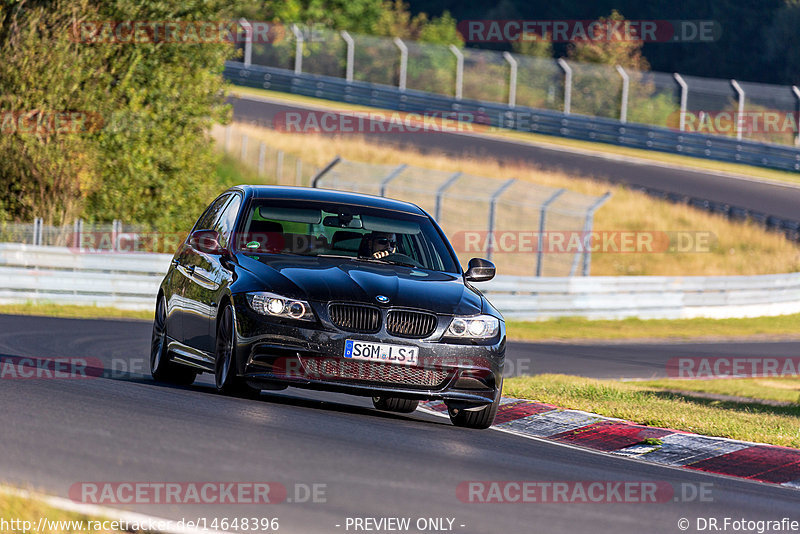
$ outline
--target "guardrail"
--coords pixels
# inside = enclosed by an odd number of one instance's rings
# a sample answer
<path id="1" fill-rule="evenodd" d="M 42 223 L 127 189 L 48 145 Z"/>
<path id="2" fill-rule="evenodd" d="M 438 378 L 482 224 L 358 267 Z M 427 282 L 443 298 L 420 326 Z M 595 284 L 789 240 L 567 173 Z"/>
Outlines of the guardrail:
<path id="1" fill-rule="evenodd" d="M 132 254 L 104 253 L 94 254 L 78 253 L 66 247 L 46 247 L 21 244 L 0 244 L 0 303 L 48 302 L 67 304 L 90 305 L 143 310 L 153 309 L 155 296 L 160 282 L 168 268 L 171 256 L 167 254 Z"/>
<path id="2" fill-rule="evenodd" d="M 680 277 L 639 276 L 625 277 L 517 277 L 501 275 L 480 287 L 507 318 L 531 320 L 568 316 L 580 316 L 598 319 L 616 319 L 629 317 L 669 319 L 703 317 L 723 318 L 765 316 L 800 313 L 800 273 L 756 276 Z M 131 309 L 151 310 L 159 284 L 169 265 L 170 256 L 165 254 L 80 254 L 62 247 L 42 247 L 20 244 L 0 244 L 0 302 L 45 302 L 107 306 Z"/>
<path id="3" fill-rule="evenodd" d="M 483 124 L 508 129 L 611 144 L 727 162 L 742 163 L 762 167 L 794 171 L 800 170 L 800 149 L 792 147 L 736 139 L 731 137 L 689 133 L 651 125 L 621 122 L 617 120 L 481 101 L 464 99 L 390 86 L 328 76 L 298 73 L 289 70 L 230 61 L 225 63 L 224 75 L 235 84 L 391 110 L 420 113 L 440 113 L 444 111 L 467 113 Z"/>
<path id="4" fill-rule="evenodd" d="M 682 132 L 650 125 L 624 123 L 614 120 L 522 107 L 513 107 L 496 103 L 457 99 L 441 95 L 358 81 L 348 81 L 335 77 L 298 73 L 283 69 L 251 65 L 247 67 L 237 62 L 226 62 L 225 76 L 235 84 L 272 90 L 385 109 L 418 113 L 438 113 L 452 111 L 466 114 L 485 125 L 530 132 L 685 155 L 728 162 L 744 163 L 763 167 L 794 171 L 800 170 L 800 149 L 784 146 L 737 140 L 733 138 Z M 751 220 L 773 231 L 783 232 L 789 240 L 800 241 L 800 220 L 786 219 L 740 206 L 734 206 L 708 199 L 692 197 L 641 186 L 635 187 L 656 198 L 688 204 L 692 207 L 738 220 Z"/>

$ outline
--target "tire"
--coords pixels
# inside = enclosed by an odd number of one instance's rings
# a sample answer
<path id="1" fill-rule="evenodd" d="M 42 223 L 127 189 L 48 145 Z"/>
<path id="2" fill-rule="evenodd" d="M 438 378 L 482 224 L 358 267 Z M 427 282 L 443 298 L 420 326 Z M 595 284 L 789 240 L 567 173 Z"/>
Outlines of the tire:
<path id="1" fill-rule="evenodd" d="M 501 379 L 495 398 L 492 403 L 483 409 L 476 411 L 469 411 L 462 409 L 457 409 L 451 408 L 448 404 L 448 414 L 453 425 L 460 427 L 476 429 L 487 429 L 492 425 L 496 416 L 500 402 L 502 391 L 502 379 Z"/>
<path id="2" fill-rule="evenodd" d="M 222 310 L 217 330 L 215 357 L 215 385 L 218 392 L 225 395 L 252 398 L 257 397 L 260 393 L 260 389 L 251 387 L 247 382 L 237 375 L 236 366 L 234 360 L 236 352 L 235 329 L 235 315 L 231 305 L 226 305 Z"/>
<path id="3" fill-rule="evenodd" d="M 373 397 L 372 399 L 374 407 L 379 410 L 403 413 L 413 413 L 417 408 L 420 401 L 393 397 Z"/>
<path id="4" fill-rule="evenodd" d="M 193 369 L 171 362 L 166 346 L 166 328 L 167 306 L 165 297 L 161 294 L 157 301 L 151 342 L 150 368 L 152 377 L 157 381 L 179 385 L 191 385 L 196 378 L 197 374 Z"/>

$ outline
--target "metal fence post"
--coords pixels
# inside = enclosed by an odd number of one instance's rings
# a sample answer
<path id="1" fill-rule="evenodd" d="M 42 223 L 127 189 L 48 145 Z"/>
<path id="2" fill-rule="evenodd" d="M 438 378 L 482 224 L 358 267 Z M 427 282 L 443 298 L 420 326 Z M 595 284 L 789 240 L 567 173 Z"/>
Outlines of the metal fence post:
<path id="1" fill-rule="evenodd" d="M 738 96 L 738 110 L 736 123 L 737 139 L 742 141 L 744 116 L 745 93 L 739 84 L 735 79 L 731 79 L 730 82 L 733 88 L 736 92 Z"/>
<path id="2" fill-rule="evenodd" d="M 296 164 L 295 165 L 295 185 L 301 185 L 302 177 L 302 160 L 298 158 L 298 159 L 295 160 Z"/>
<path id="3" fill-rule="evenodd" d="M 616 69 L 622 78 L 622 91 L 621 98 L 620 117 L 619 121 L 623 123 L 627 122 L 627 113 L 629 93 L 629 85 L 630 77 L 621 65 L 616 65 Z"/>
<path id="4" fill-rule="evenodd" d="M 688 91 L 688 85 L 683 78 L 679 73 L 673 73 L 673 77 L 679 85 L 681 90 L 680 99 L 680 131 L 685 131 L 685 122 L 687 109 Z"/>
<path id="5" fill-rule="evenodd" d="M 278 151 L 276 158 L 276 182 L 281 185 L 282 177 L 282 172 L 284 156 L 284 151 Z"/>
<path id="6" fill-rule="evenodd" d="M 462 174 L 461 172 L 456 172 L 448 178 L 436 191 L 435 210 L 435 220 L 439 221 L 441 217 L 442 203 L 443 196 L 446 190 L 460 178 Z"/>
<path id="7" fill-rule="evenodd" d="M 537 241 L 537 253 L 536 276 L 542 276 L 543 254 L 543 245 L 542 241 L 545 231 L 546 219 L 546 215 L 549 205 L 565 192 L 567 190 L 562 188 L 557 191 L 547 199 L 543 203 L 540 208 L 539 231 Z"/>
<path id="8" fill-rule="evenodd" d="M 312 188 L 318 188 L 320 179 L 327 173 L 336 165 L 341 161 L 341 157 L 337 155 L 324 167 L 312 177 L 310 184 Z"/>
<path id="9" fill-rule="evenodd" d="M 80 253 L 82 250 L 81 235 L 83 231 L 83 219 L 76 219 L 74 223 L 74 239 L 75 247 Z"/>
<path id="10" fill-rule="evenodd" d="M 112 251 L 118 251 L 118 243 L 119 235 L 121 232 L 121 221 L 115 218 L 112 222 Z"/>
<path id="11" fill-rule="evenodd" d="M 510 68 L 509 76 L 508 103 L 509 107 L 515 107 L 516 93 L 517 79 L 518 63 L 511 53 L 504 51 L 503 56 L 509 64 Z"/>
<path id="12" fill-rule="evenodd" d="M 795 145 L 800 147 L 800 113 L 797 113 L 797 120 L 796 125 L 798 134 L 795 137 Z M 798 101 L 797 106 L 798 111 L 800 111 L 800 90 L 797 86 L 793 85 L 792 90 L 794 94 Z"/>
<path id="13" fill-rule="evenodd" d="M 304 38 L 301 32 L 296 23 L 291 25 L 291 30 L 293 33 L 296 40 L 295 55 L 294 74 L 301 74 L 302 72 L 303 51 L 304 43 Z"/>
<path id="14" fill-rule="evenodd" d="M 224 149 L 226 153 L 230 153 L 230 148 L 232 133 L 232 125 L 230 124 L 226 126 L 225 134 Z"/>
<path id="15" fill-rule="evenodd" d="M 496 202 L 506 189 L 512 185 L 516 181 L 515 177 L 508 180 L 492 193 L 490 200 L 487 236 L 487 260 L 491 260 L 493 254 L 494 244 L 494 236 L 493 236 L 495 224 L 496 212 Z"/>
<path id="16" fill-rule="evenodd" d="M 564 82 L 564 108 L 563 112 L 566 114 L 570 114 L 571 106 L 572 75 L 572 67 L 562 58 L 558 58 L 558 64 L 563 70 L 565 75 Z"/>
<path id="17" fill-rule="evenodd" d="M 449 48 L 456 57 L 456 68 L 455 91 L 455 99 L 459 100 L 462 99 L 463 85 L 463 71 L 464 57 L 462 52 L 455 45 L 451 44 Z"/>
<path id="18" fill-rule="evenodd" d="M 259 146 L 258 165 L 258 172 L 259 177 L 264 175 L 265 165 L 266 147 L 265 143 L 261 142 Z"/>
<path id="19" fill-rule="evenodd" d="M 244 18 L 239 19 L 239 25 L 244 29 L 245 33 L 244 55 L 243 59 L 243 63 L 245 67 L 249 67 L 251 65 L 252 55 L 252 50 L 253 30 L 252 25 Z"/>
<path id="20" fill-rule="evenodd" d="M 242 134 L 240 160 L 245 163 L 246 158 L 248 142 L 248 137 L 246 134 Z"/>
<path id="21" fill-rule="evenodd" d="M 405 164 L 401 164 L 396 168 L 391 171 L 382 181 L 380 185 L 380 196 L 383 197 L 385 196 L 386 188 L 390 182 L 403 172 L 403 170 L 408 166 Z"/>
<path id="22" fill-rule="evenodd" d="M 347 31 L 344 30 L 339 33 L 345 42 L 347 46 L 346 57 L 346 82 L 353 82 L 354 57 L 354 40 Z"/>
<path id="23" fill-rule="evenodd" d="M 38 246 L 42 246 L 43 242 L 43 218 L 34 218 L 33 239 L 33 245 Z"/>
<path id="24" fill-rule="evenodd" d="M 407 75 L 408 49 L 404 42 L 396 36 L 393 41 L 400 51 L 400 59 L 399 74 L 398 87 L 401 91 L 405 91 L 406 87 Z"/>
<path id="25" fill-rule="evenodd" d="M 592 227 L 594 214 L 597 209 L 610 198 L 611 194 L 610 192 L 606 192 L 603 196 L 596 200 L 588 209 L 585 221 L 582 239 L 583 247 L 583 257 L 582 276 L 589 276 L 591 257 L 591 252 L 589 249 L 589 240 Z M 569 276 L 573 276 L 576 265 L 574 262 Z M 576 261 L 579 255 L 580 254 L 576 254 Z"/>

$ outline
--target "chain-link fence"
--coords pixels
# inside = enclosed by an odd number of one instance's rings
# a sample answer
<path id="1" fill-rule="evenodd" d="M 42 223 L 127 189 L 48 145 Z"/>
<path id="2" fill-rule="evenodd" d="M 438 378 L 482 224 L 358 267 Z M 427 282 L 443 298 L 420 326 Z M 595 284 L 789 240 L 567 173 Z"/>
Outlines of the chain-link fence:
<path id="1" fill-rule="evenodd" d="M 308 164 L 292 154 L 274 148 L 261 141 L 250 136 L 232 125 L 224 127 L 215 124 L 211 131 L 211 136 L 224 151 L 254 171 L 260 184 L 271 184 L 301 186 L 308 186 L 313 176 L 318 172 L 319 168 Z"/>
<path id="2" fill-rule="evenodd" d="M 38 246 L 50 246 L 67 247 L 77 251 L 116 251 L 147 252 L 152 251 L 153 238 L 157 235 L 142 225 L 130 225 L 116 219 L 110 223 L 88 223 L 78 219 L 74 223 L 61 226 L 45 225 L 42 218 L 35 218 L 33 223 L 0 223 L 0 243 L 20 243 Z"/>
<path id="3" fill-rule="evenodd" d="M 606 197 L 594 197 L 562 189 L 556 189 L 514 179 L 500 180 L 463 173 L 428 169 L 405 165 L 382 165 L 354 162 L 339 159 L 326 171 L 318 175 L 315 186 L 389 197 L 415 203 L 434 217 L 447 235 L 463 265 L 475 256 L 486 257 L 495 263 L 500 273 L 514 275 L 568 276 L 589 274 L 589 253 L 583 245 L 591 227 L 593 212 Z"/>
<path id="4" fill-rule="evenodd" d="M 501 52 L 359 35 L 292 25 L 283 38 L 271 43 L 244 44 L 252 47 L 252 64 L 363 81 L 463 98 L 608 118 L 687 131 L 729 136 L 769 143 L 800 144 L 800 90 L 796 87 L 740 82 L 659 72 L 641 72 L 609 65 L 593 64 Z"/>

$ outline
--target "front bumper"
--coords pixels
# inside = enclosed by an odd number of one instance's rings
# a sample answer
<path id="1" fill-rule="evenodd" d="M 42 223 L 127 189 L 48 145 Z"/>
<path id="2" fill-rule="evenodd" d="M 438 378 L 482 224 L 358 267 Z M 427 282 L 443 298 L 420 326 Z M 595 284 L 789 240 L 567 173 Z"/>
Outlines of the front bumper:
<path id="1" fill-rule="evenodd" d="M 389 335 L 384 328 L 374 334 L 351 333 L 338 329 L 328 321 L 324 305 L 311 303 L 320 322 L 308 323 L 264 317 L 251 310 L 245 299 L 235 302 L 237 331 L 237 363 L 239 374 L 247 380 L 365 396 L 385 396 L 424 400 L 440 400 L 453 401 L 465 406 L 476 406 L 491 403 L 500 395 L 497 386 L 501 386 L 505 351 L 505 331 L 503 322 L 498 337 L 485 344 L 456 344 L 440 341 L 450 318 L 442 315 L 433 334 L 425 339 L 409 339 Z M 419 347 L 418 365 L 414 366 L 343 358 L 347 339 Z"/>

